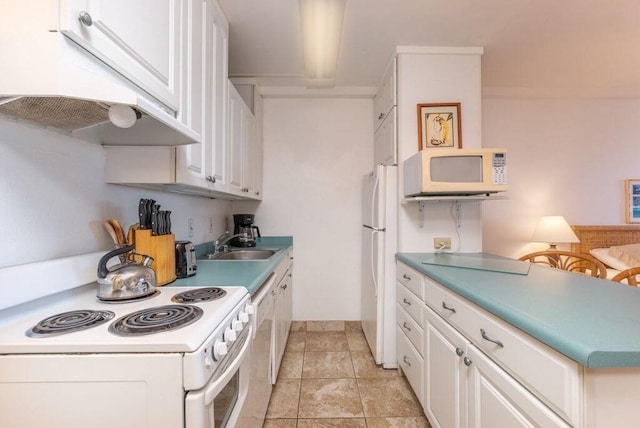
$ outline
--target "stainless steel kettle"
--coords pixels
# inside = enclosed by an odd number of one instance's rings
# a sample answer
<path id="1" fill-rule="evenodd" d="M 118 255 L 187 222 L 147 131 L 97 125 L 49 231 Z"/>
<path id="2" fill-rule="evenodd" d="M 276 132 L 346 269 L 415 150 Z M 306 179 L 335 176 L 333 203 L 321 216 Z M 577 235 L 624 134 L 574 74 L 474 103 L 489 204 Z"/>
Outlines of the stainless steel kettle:
<path id="1" fill-rule="evenodd" d="M 156 291 L 156 279 L 155 272 L 150 266 L 153 262 L 153 258 L 145 255 L 139 255 L 143 258 L 142 263 L 130 262 L 123 262 L 107 269 L 107 262 L 112 258 L 133 251 L 135 246 L 124 246 L 108 253 L 101 258 L 98 264 L 97 273 L 98 290 L 97 295 L 98 299 L 108 301 L 129 300 L 148 296 Z"/>

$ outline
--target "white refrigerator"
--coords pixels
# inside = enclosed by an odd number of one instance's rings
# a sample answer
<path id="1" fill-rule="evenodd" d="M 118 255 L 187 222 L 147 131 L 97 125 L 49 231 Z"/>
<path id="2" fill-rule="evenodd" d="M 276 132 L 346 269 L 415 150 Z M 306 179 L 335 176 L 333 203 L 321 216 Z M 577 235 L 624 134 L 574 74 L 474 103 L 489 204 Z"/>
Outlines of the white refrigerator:
<path id="1" fill-rule="evenodd" d="M 397 368 L 396 354 L 395 304 L 395 254 L 397 250 L 397 217 L 399 202 L 397 198 L 398 174 L 397 166 L 376 165 L 375 170 L 363 177 L 363 190 L 362 211 L 363 215 L 362 242 L 361 318 L 363 331 L 376 362 L 386 368 Z"/>

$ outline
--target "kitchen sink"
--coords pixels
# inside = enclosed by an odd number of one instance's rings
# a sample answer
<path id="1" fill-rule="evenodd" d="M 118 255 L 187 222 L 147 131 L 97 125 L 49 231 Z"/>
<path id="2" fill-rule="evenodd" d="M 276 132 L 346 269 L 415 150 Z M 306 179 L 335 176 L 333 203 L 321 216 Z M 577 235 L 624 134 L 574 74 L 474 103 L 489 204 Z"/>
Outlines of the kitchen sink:
<path id="1" fill-rule="evenodd" d="M 277 253 L 280 249 L 249 248 L 248 248 L 244 248 L 240 249 L 232 249 L 229 251 L 220 253 L 213 255 L 208 255 L 199 260 L 234 260 L 238 261 L 253 260 L 268 260 Z"/>

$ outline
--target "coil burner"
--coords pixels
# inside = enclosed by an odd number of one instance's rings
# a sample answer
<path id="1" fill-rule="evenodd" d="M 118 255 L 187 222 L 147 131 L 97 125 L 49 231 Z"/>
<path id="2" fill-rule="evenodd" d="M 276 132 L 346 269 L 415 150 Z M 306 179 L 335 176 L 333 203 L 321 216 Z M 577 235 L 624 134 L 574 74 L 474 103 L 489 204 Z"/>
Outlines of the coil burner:
<path id="1" fill-rule="evenodd" d="M 49 337 L 83 330 L 97 326 L 110 320 L 116 315 L 110 311 L 88 310 L 76 310 L 57 314 L 44 319 L 37 323 L 31 330 L 27 331 L 27 336 L 35 338 Z"/>
<path id="2" fill-rule="evenodd" d="M 183 292 L 177 294 L 173 296 L 171 300 L 176 303 L 193 303 L 210 301 L 219 299 L 225 296 L 227 292 L 219 287 L 207 287 L 205 288 L 198 288 Z"/>
<path id="3" fill-rule="evenodd" d="M 115 321 L 110 325 L 109 330 L 111 333 L 122 336 L 127 336 L 144 335 L 173 330 L 178 329 L 193 323 L 202 317 L 203 311 L 201 308 L 189 305 L 165 305 L 144 309 L 124 316 Z"/>

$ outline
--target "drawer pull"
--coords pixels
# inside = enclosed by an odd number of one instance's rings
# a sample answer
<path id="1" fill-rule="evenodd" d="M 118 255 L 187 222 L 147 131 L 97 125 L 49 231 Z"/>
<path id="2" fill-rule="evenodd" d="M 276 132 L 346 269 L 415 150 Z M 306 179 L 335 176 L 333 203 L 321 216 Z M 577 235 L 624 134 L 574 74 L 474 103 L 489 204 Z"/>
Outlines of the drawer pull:
<path id="1" fill-rule="evenodd" d="M 403 274 L 403 278 L 407 280 L 411 280 L 411 277 L 409 275 L 405 274 Z"/>
<path id="2" fill-rule="evenodd" d="M 493 343 L 502 348 L 504 347 L 504 345 L 501 341 L 492 339 L 487 335 L 485 330 L 484 329 L 480 329 L 481 334 L 482 338 L 488 341 Z"/>
<path id="3" fill-rule="evenodd" d="M 470 366 L 472 364 L 472 360 L 470 358 L 466 357 L 464 357 L 463 361 L 466 366 Z"/>
<path id="4" fill-rule="evenodd" d="M 449 308 L 443 300 L 442 304 L 442 308 L 446 310 L 453 312 L 451 313 L 456 313 L 456 310 L 454 308 L 450 307 Z"/>
<path id="5" fill-rule="evenodd" d="M 455 351 L 457 356 L 461 356 L 465 353 L 464 352 L 461 348 L 457 347 Z"/>
<path id="6" fill-rule="evenodd" d="M 405 322 L 403 322 L 403 326 L 407 331 L 411 331 L 411 329 L 409 325 Z"/>
<path id="7" fill-rule="evenodd" d="M 403 302 L 407 305 L 410 306 L 411 304 L 411 303 L 407 298 L 403 298 Z"/>
<path id="8" fill-rule="evenodd" d="M 410 367 L 411 367 L 411 363 L 409 361 L 406 356 L 403 356 L 403 362 Z"/>

